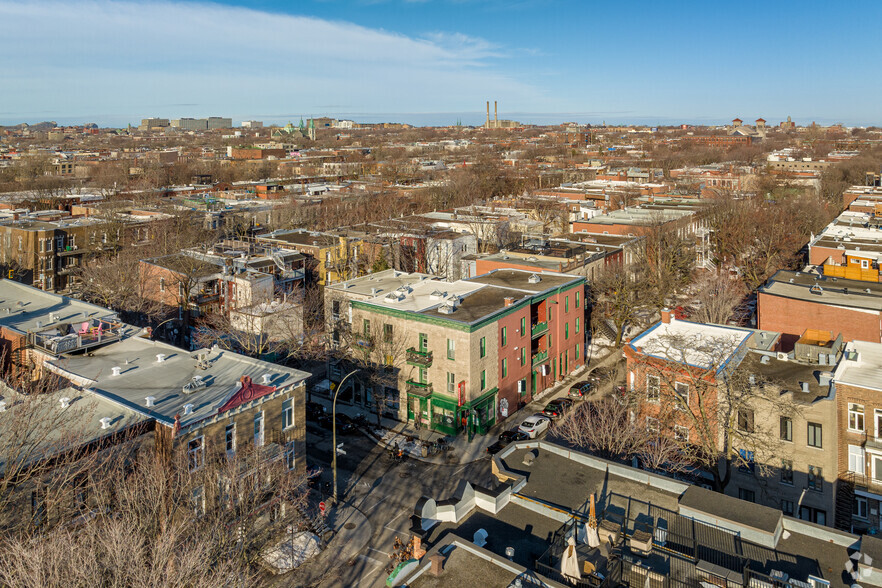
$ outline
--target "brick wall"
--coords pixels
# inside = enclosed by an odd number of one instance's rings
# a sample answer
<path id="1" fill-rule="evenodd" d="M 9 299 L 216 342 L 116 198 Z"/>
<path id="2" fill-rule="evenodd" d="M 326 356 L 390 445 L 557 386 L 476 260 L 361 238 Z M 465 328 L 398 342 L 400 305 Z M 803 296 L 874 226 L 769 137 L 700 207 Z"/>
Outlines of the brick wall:
<path id="1" fill-rule="evenodd" d="M 872 313 L 813 302 L 780 297 L 761 292 L 758 296 L 758 329 L 776 331 L 790 336 L 783 340 L 794 341 L 794 337 L 799 337 L 807 329 L 818 329 L 842 334 L 845 341 L 859 340 L 880 343 L 882 339 L 880 335 L 880 312 Z"/>

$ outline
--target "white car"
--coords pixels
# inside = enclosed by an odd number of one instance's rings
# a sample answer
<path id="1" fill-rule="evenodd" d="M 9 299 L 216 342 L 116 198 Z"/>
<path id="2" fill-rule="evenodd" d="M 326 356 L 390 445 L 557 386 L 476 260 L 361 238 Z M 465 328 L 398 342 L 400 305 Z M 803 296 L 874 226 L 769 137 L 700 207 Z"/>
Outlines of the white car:
<path id="1" fill-rule="evenodd" d="M 520 431 L 526 434 L 532 439 L 534 439 L 542 433 L 547 430 L 551 422 L 549 418 L 539 414 L 537 414 L 527 418 L 518 428 Z"/>

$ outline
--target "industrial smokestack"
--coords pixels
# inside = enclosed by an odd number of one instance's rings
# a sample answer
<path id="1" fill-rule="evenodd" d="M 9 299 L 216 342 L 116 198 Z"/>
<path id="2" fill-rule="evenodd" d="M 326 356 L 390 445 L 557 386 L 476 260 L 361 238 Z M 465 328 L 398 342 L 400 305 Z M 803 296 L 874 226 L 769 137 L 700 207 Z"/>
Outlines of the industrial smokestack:
<path id="1" fill-rule="evenodd" d="M 486 124 L 487 128 L 490 128 L 490 116 L 489 99 L 486 103 L 487 111 L 487 119 Z"/>
<path id="2" fill-rule="evenodd" d="M 494 128 L 498 128 L 498 118 L 497 101 L 494 101 Z"/>

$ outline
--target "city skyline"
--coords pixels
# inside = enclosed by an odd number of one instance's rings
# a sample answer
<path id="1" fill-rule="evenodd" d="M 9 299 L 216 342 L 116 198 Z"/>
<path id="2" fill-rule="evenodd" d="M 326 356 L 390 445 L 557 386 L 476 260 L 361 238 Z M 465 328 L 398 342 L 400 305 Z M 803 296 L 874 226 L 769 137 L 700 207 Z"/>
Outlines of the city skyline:
<path id="1" fill-rule="evenodd" d="M 286 3 L 111 2 L 107 0 L 67 3 L 43 0 L 31 2 L 0 1 L 0 18 L 9 25 L 0 48 L 8 56 L 7 81 L 0 93 L 0 125 L 51 120 L 121 126 L 151 116 L 174 118 L 218 115 L 283 124 L 299 116 L 331 116 L 369 122 L 390 120 L 419 124 L 482 124 L 484 100 L 499 100 L 500 116 L 542 125 L 573 120 L 586 123 L 723 124 L 737 116 L 749 121 L 762 116 L 773 125 L 791 115 L 796 123 L 872 125 L 882 122 L 873 98 L 881 83 L 865 76 L 878 52 L 869 36 L 852 33 L 847 24 L 881 10 L 872 4 L 782 3 L 771 8 L 753 2 L 739 7 L 739 12 L 684 1 L 674 9 L 640 1 L 623 6 L 567 2 L 505 4 L 494 1 L 319 1 L 298 3 L 295 14 Z"/>

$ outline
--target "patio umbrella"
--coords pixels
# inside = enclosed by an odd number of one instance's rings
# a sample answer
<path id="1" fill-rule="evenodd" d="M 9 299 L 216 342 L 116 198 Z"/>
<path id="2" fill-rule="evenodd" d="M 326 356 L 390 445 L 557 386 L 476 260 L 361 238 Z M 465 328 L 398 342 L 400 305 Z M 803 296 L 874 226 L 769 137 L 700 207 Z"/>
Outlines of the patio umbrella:
<path id="1" fill-rule="evenodd" d="M 596 529 L 597 525 L 596 515 L 595 498 L 593 492 L 590 496 L 589 514 L 589 518 L 588 525 L 592 528 Z"/>
<path id="2" fill-rule="evenodd" d="M 570 580 L 577 580 L 581 579 L 581 575 L 579 566 L 578 557 L 576 551 L 576 539 L 571 535 L 568 539 L 568 544 L 564 551 L 561 560 L 561 572 L 564 577 Z"/>
<path id="3" fill-rule="evenodd" d="M 591 526 L 590 522 L 584 525 L 584 531 L 585 533 L 584 542 L 589 545 L 590 548 L 595 548 L 600 546 L 600 541 L 597 529 Z"/>

